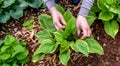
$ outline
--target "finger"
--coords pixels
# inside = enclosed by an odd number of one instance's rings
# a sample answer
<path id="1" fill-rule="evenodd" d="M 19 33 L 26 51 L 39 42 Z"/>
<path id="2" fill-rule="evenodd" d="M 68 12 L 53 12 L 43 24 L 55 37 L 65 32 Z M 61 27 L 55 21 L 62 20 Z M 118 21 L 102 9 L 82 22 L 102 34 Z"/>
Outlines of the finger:
<path id="1" fill-rule="evenodd" d="M 88 37 L 88 33 L 87 29 L 84 29 L 83 32 L 83 37 L 82 35 L 81 39 L 86 39 L 84 38 Z"/>
<path id="2" fill-rule="evenodd" d="M 54 22 L 54 24 L 57 30 L 60 30 L 64 28 L 64 26 L 63 26 L 58 22 Z"/>
<path id="3" fill-rule="evenodd" d="M 88 29 L 88 34 L 86 35 L 90 36 L 91 34 L 91 29 Z"/>
<path id="4" fill-rule="evenodd" d="M 66 23 L 63 17 L 61 15 L 60 19 L 62 24 L 65 25 L 66 25 Z"/>
<path id="5" fill-rule="evenodd" d="M 80 33 L 80 29 L 77 30 L 77 34 L 79 37 Z"/>
<path id="6" fill-rule="evenodd" d="M 79 26 L 80 25 L 76 24 L 77 32 L 78 37 L 79 36 L 81 31 Z"/>
<path id="7" fill-rule="evenodd" d="M 60 29 L 55 25 L 55 27 L 58 31 Z"/>

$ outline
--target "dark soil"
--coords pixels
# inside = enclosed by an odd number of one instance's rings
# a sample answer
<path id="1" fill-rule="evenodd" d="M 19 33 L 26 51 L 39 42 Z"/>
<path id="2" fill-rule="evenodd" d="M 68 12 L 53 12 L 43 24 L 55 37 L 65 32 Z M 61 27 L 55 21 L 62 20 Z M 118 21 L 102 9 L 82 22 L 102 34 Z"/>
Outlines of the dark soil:
<path id="1" fill-rule="evenodd" d="M 105 33 L 102 22 L 100 20 L 96 20 L 92 26 L 91 25 L 92 32 L 96 40 L 103 46 L 105 54 L 101 56 L 97 54 L 90 54 L 88 58 L 86 57 L 81 56 L 81 54 L 77 53 L 73 51 L 72 51 L 71 55 L 71 59 L 69 61 L 68 66 L 120 66 L 120 41 L 119 43 L 120 39 L 120 31 L 117 33 L 119 34 L 117 34 L 115 39 L 113 39 Z M 10 22 L 11 23 L 4 24 L 0 24 L 0 38 L 3 39 L 6 34 L 10 34 L 13 35 L 20 40 L 25 40 L 27 44 L 27 46 L 26 46 L 29 51 L 29 58 L 32 58 L 33 53 L 38 46 L 39 46 L 38 41 L 38 39 L 34 36 L 36 32 L 37 33 L 40 29 L 41 31 L 41 28 L 39 24 L 38 23 L 38 18 L 37 20 L 38 15 L 42 14 L 44 13 L 49 14 L 49 13 L 48 9 L 40 9 L 42 8 L 37 9 L 27 8 L 24 12 L 24 16 L 18 20 L 11 19 Z M 63 66 L 59 61 L 57 53 L 53 53 L 55 54 L 50 54 L 45 56 L 44 58 L 39 61 L 35 63 L 34 63 L 30 61 L 29 63 L 22 65 L 20 66 Z M 77 6 L 71 5 L 71 2 L 67 0 L 68 1 L 62 0 L 60 2 L 60 3 L 66 10 L 67 8 L 71 10 L 71 12 L 75 15 L 73 16 L 77 16 L 78 10 L 79 12 L 79 6 Z M 32 24 L 34 28 L 34 29 L 30 31 L 25 27 L 22 26 L 23 22 L 26 20 L 31 19 L 29 18 L 34 18 L 35 20 L 36 21 Z"/>

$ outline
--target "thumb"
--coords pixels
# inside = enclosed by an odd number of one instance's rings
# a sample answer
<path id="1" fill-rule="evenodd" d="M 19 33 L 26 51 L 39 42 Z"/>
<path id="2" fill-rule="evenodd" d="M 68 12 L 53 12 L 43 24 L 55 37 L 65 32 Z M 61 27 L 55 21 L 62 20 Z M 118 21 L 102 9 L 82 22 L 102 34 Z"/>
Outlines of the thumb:
<path id="1" fill-rule="evenodd" d="M 79 30 L 81 29 L 77 28 L 77 35 L 79 36 L 81 31 Z"/>

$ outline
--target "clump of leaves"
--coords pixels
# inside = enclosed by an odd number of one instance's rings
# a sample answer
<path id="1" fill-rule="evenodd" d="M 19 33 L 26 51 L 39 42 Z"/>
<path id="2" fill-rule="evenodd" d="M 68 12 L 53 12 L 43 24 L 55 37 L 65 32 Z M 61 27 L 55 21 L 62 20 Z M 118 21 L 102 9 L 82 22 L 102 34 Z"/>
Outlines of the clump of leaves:
<path id="1" fill-rule="evenodd" d="M 102 20 L 102 21 L 104 25 L 105 32 L 113 38 L 115 39 L 115 37 L 119 30 L 119 24 L 118 24 L 120 21 L 120 0 L 97 0 L 97 4 L 96 1 L 93 6 L 91 11 L 96 12 L 97 12 L 98 15 L 99 13 L 98 18 L 98 19 Z M 93 16 L 95 15 L 90 15 Z"/>
<path id="2" fill-rule="evenodd" d="M 39 17 L 39 22 L 43 29 L 44 30 L 39 31 L 36 35 L 39 39 L 39 43 L 41 44 L 37 49 L 34 54 L 33 57 L 32 61 L 35 62 L 39 60 L 43 57 L 46 55 L 44 54 L 50 54 L 55 52 L 56 50 L 57 49 L 58 49 L 60 53 L 59 54 L 59 58 L 62 64 L 66 66 L 67 66 L 67 64 L 70 58 L 71 49 L 77 52 L 79 52 L 85 56 L 88 57 L 89 55 L 89 53 L 97 53 L 101 55 L 105 54 L 104 53 L 103 49 L 99 43 L 92 37 L 90 37 L 84 40 L 79 39 L 79 38 L 73 36 L 76 34 L 76 27 L 75 25 L 76 19 L 69 10 L 65 11 L 64 10 L 61 6 L 57 5 L 57 9 L 64 15 L 64 19 L 66 20 L 67 24 L 64 30 L 61 30 L 57 31 L 54 26 L 52 22 L 52 17 L 48 15 L 44 14 L 41 14 Z"/>
<path id="3" fill-rule="evenodd" d="M 23 26 L 28 28 L 28 30 L 32 30 L 33 28 L 32 24 L 34 21 L 34 19 L 32 18 L 28 20 L 23 23 Z"/>
<path id="4" fill-rule="evenodd" d="M 0 23 L 7 23 L 7 22 L 10 18 L 11 17 L 15 19 L 18 19 L 23 16 L 23 10 L 29 6 L 35 8 L 40 8 L 38 7 L 44 8 L 45 6 L 44 2 L 42 1 L 44 0 L 0 0 Z"/>
<path id="5" fill-rule="evenodd" d="M 19 66 L 19 64 L 23 64 L 24 63 L 29 62 L 29 58 L 27 57 L 28 53 L 28 50 L 26 48 L 26 43 L 23 41 L 19 42 L 18 39 L 17 39 L 10 35 L 6 35 L 6 36 L 1 45 L 0 46 L 0 66 Z"/>

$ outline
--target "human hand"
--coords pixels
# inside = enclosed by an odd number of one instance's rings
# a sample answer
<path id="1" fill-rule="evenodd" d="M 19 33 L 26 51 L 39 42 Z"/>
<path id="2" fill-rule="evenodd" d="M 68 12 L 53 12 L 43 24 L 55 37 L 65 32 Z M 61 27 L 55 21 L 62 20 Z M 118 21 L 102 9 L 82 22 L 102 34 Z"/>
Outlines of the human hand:
<path id="1" fill-rule="evenodd" d="M 59 30 L 64 29 L 66 24 L 66 23 L 61 13 L 54 7 L 50 8 L 50 11 L 53 18 L 53 23 L 56 29 Z"/>
<path id="2" fill-rule="evenodd" d="M 85 38 L 90 36 L 91 34 L 91 30 L 87 22 L 86 17 L 79 15 L 78 15 L 76 24 L 77 30 L 78 37 L 81 33 L 82 30 L 82 35 L 81 39 L 85 39 Z"/>

